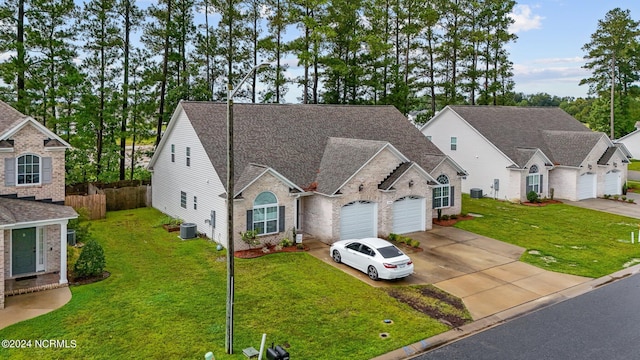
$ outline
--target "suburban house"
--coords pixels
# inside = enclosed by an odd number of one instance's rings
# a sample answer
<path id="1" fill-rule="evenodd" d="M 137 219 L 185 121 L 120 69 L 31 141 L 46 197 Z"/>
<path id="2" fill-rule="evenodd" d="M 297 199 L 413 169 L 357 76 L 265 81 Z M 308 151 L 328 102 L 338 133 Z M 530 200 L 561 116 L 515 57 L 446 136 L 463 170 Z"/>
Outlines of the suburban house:
<path id="1" fill-rule="evenodd" d="M 430 142 L 393 106 L 236 104 L 234 112 L 235 171 L 234 208 L 234 245 L 236 249 L 248 248 L 241 240 L 240 232 L 256 230 L 262 243 L 277 243 L 284 238 L 293 239 L 293 230 L 329 243 L 341 239 L 382 236 L 391 233 L 406 233 L 430 229 L 437 208 L 444 214 L 458 214 L 461 208 L 460 179 L 466 172 Z M 150 162 L 149 168 L 152 172 L 152 206 L 166 214 L 196 225 L 198 231 L 227 246 L 226 183 L 226 103 L 183 101 L 178 105 Z"/>
<path id="2" fill-rule="evenodd" d="M 447 106 L 424 125 L 421 130 L 426 137 L 468 171 L 469 175 L 462 180 L 462 191 L 477 196 L 485 196 L 512 201 L 526 201 L 528 192 L 534 191 L 540 196 L 566 199 L 575 201 L 610 194 L 620 194 L 627 179 L 627 168 L 628 160 L 625 150 L 614 144 L 604 133 L 594 132 L 559 108 L 490 106 Z"/>
<path id="3" fill-rule="evenodd" d="M 3 275 L 0 285 L 0 308 L 4 308 L 4 297 L 24 288 L 20 285 L 21 281 L 32 281 L 36 287 L 48 288 L 67 284 L 67 222 L 79 216 L 72 208 L 64 205 L 65 187 L 65 152 L 69 145 L 44 126 L 32 118 L 22 114 L 0 100 L 0 230 L 0 269 Z"/>
<path id="4" fill-rule="evenodd" d="M 626 148 L 628 152 L 628 156 L 634 159 L 640 159 L 640 122 L 636 122 L 635 126 L 635 130 L 628 134 L 614 141 L 617 144 L 622 144 Z"/>

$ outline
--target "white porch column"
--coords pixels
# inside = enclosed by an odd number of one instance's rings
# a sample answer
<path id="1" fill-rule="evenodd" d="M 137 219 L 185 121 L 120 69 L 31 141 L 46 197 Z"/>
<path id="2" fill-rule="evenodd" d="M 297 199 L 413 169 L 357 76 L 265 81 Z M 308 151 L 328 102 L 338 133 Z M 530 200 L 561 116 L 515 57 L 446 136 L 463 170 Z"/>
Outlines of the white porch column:
<path id="1" fill-rule="evenodd" d="M 60 224 L 60 267 L 60 277 L 59 284 L 68 284 L 67 273 L 67 226 L 68 220 L 67 220 Z"/>

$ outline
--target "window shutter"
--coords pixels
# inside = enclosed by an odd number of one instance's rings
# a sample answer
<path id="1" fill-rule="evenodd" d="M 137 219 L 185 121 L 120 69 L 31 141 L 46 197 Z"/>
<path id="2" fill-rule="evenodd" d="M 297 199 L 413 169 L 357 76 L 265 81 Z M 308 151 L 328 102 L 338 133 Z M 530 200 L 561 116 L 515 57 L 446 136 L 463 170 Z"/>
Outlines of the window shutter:
<path id="1" fill-rule="evenodd" d="M 50 184 L 52 181 L 52 158 L 50 157 L 43 157 L 42 159 L 41 157 L 42 165 L 42 183 L 45 184 Z"/>
<path id="2" fill-rule="evenodd" d="M 450 189 L 450 206 L 453 207 L 455 202 L 454 200 L 455 198 L 455 187 L 451 186 Z"/>
<path id="3" fill-rule="evenodd" d="M 435 209 L 435 189 L 432 189 L 432 209 Z"/>
<path id="4" fill-rule="evenodd" d="M 285 206 L 279 206 L 279 227 L 278 231 L 280 232 L 284 232 L 285 226 Z"/>
<path id="5" fill-rule="evenodd" d="M 539 179 L 540 183 L 540 193 L 544 192 L 543 191 L 543 175 L 541 174 Z"/>
<path id="6" fill-rule="evenodd" d="M 530 176 L 527 176 L 526 179 L 526 189 L 525 196 L 531 191 Z"/>
<path id="7" fill-rule="evenodd" d="M 15 186 L 16 184 L 16 163 L 15 158 L 5 158 L 5 186 Z"/>
<path id="8" fill-rule="evenodd" d="M 252 210 L 247 210 L 246 213 L 246 230 L 249 231 L 253 230 L 253 229 Z"/>

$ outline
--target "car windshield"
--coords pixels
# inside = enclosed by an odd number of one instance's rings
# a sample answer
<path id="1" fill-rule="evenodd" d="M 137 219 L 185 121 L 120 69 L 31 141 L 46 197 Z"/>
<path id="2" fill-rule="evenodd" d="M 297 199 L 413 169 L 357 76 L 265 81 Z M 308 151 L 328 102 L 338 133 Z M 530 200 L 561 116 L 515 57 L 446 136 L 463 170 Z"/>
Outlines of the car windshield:
<path id="1" fill-rule="evenodd" d="M 384 258 L 390 258 L 397 257 L 403 255 L 403 254 L 399 249 L 392 245 L 387 247 L 379 248 L 377 249 Z"/>

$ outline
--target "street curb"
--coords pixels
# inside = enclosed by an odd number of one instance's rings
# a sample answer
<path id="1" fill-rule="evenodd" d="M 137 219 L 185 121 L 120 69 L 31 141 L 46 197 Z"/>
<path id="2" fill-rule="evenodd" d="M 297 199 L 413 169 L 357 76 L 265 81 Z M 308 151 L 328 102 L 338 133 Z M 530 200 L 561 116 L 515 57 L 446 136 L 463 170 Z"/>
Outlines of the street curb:
<path id="1" fill-rule="evenodd" d="M 493 327 L 514 319 L 547 307 L 584 294 L 600 287 L 640 272 L 640 265 L 636 265 L 617 272 L 573 286 L 557 292 L 508 309 L 500 312 L 477 320 L 473 322 L 437 335 L 403 347 L 371 359 L 372 360 L 396 360 L 411 359 L 425 352 Z"/>

